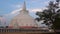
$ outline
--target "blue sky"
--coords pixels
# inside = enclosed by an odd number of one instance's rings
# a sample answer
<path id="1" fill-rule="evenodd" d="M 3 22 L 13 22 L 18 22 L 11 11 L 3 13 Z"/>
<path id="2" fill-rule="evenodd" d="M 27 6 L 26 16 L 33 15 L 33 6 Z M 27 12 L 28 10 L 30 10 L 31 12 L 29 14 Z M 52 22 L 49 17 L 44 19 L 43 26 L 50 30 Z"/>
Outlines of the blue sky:
<path id="1" fill-rule="evenodd" d="M 0 15 L 7 14 L 14 10 L 18 9 L 19 8 L 20 8 L 24 1 L 25 0 L 0 0 Z M 44 8 L 47 4 L 48 1 L 51 1 L 49 0 L 26 0 L 26 2 L 27 8 L 31 9 L 38 8 Z"/>
<path id="2" fill-rule="evenodd" d="M 11 19 L 12 17 L 19 13 L 18 10 L 19 12 L 22 7 L 24 0 L 0 0 L 0 15 L 4 16 L 7 20 Z M 31 16 L 34 17 L 32 16 L 36 17 L 35 12 L 38 11 L 42 11 L 42 9 L 44 9 L 47 5 L 48 7 L 48 2 L 53 0 L 25 0 L 26 2 L 26 6 L 29 11 Z"/>

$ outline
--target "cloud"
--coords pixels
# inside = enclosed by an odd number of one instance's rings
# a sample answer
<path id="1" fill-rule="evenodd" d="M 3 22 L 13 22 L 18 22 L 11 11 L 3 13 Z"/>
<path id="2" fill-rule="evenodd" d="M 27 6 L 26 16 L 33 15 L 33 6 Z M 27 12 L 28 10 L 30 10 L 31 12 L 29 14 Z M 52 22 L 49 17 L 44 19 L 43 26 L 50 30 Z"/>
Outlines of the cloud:
<path id="1" fill-rule="evenodd" d="M 41 12 L 45 9 L 47 8 L 33 8 L 35 9 L 30 9 L 27 11 L 31 12 L 35 12 L 33 13 L 40 12 Z M 21 9 L 22 8 L 11 11 L 9 14 L 5 14 L 5 16 L 7 16 L 19 14 L 19 12 Z"/>
<path id="2" fill-rule="evenodd" d="M 18 10 L 14 10 L 8 14 L 5 14 L 9 16 L 9 15 L 15 15 L 15 14 L 18 14 L 21 9 L 18 8 L 21 8 L 22 4 L 14 4 L 14 5 L 11 5 L 14 8 Z M 29 12 L 33 12 L 36 13 L 38 11 L 38 12 L 42 12 L 42 10 L 46 9 L 46 7 L 43 8 L 33 8 L 33 9 L 29 9 Z M 37 2 L 39 3 L 39 1 L 41 1 L 41 0 L 28 0 L 28 1 L 31 1 L 31 4 L 33 2 L 33 3 L 36 3 Z M 47 4 L 50 0 L 49 1 L 45 1 L 40 3 L 44 3 Z M 30 3 L 30 2 L 29 2 Z"/>
<path id="3" fill-rule="evenodd" d="M 4 16 L 8 16 L 6 17 L 10 16 L 19 14 L 19 11 L 22 9 L 17 9 L 15 10 L 14 10 L 7 14 L 4 14 Z"/>
<path id="4" fill-rule="evenodd" d="M 41 0 L 28 0 L 26 1 L 31 1 L 33 3 L 40 1 Z"/>
<path id="5" fill-rule="evenodd" d="M 18 9 L 13 11 L 9 14 L 16 14 L 22 9 Z"/>
<path id="6" fill-rule="evenodd" d="M 46 7 L 42 8 L 37 8 L 29 9 L 29 12 L 35 12 L 33 13 L 40 12 L 41 12 L 45 9 L 49 9 Z"/>
<path id="7" fill-rule="evenodd" d="M 45 7 L 43 8 L 35 8 L 31 9 L 33 8 L 30 9 L 29 7 L 28 11 L 29 11 L 31 15 L 34 15 L 34 17 L 36 12 L 41 12 L 45 9 L 48 9 Z M 13 17 L 19 14 L 20 12 L 19 11 L 23 9 L 21 8 L 19 9 L 14 10 L 9 13 L 4 15 L 4 16 L 9 17 Z M 31 13 L 32 13 L 33 14 L 31 14 Z"/>
<path id="8" fill-rule="evenodd" d="M 10 6 L 12 7 L 10 8 L 17 9 L 21 8 L 22 4 L 14 4 Z"/>
<path id="9" fill-rule="evenodd" d="M 37 12 L 41 12 L 43 10 L 38 8 L 37 8 L 35 9 L 30 9 L 29 12 L 35 12 L 33 13 Z"/>
<path id="10" fill-rule="evenodd" d="M 45 3 L 45 4 L 49 2 L 50 1 L 55 1 L 53 0 L 26 0 L 30 2 L 28 3 Z"/>

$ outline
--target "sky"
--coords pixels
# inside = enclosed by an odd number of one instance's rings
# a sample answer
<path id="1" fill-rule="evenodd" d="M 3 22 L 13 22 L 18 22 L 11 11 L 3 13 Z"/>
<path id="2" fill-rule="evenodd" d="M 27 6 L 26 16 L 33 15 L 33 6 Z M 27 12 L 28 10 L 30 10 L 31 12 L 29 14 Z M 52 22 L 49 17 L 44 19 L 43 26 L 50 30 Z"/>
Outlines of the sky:
<path id="1" fill-rule="evenodd" d="M 10 19 L 11 21 L 12 17 L 13 17 L 17 15 L 22 8 L 22 7 L 24 0 L 0 0 L 0 16 L 4 16 L 6 19 L 8 23 Z M 37 11 L 41 11 L 40 12 L 44 9 L 45 9 L 47 5 L 48 6 L 49 1 L 55 1 L 53 0 L 25 0 L 26 2 L 26 7 L 28 11 L 29 9 L 29 13 L 32 17 L 36 18 L 35 12 L 36 13 Z"/>

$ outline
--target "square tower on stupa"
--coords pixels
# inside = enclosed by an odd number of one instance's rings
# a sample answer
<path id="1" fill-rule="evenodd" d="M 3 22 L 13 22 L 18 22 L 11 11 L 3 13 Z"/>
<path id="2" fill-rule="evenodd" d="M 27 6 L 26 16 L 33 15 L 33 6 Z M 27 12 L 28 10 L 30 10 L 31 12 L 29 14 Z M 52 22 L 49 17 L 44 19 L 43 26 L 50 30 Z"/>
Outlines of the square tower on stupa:
<path id="1" fill-rule="evenodd" d="M 20 14 L 19 14 L 12 19 L 10 24 L 9 25 L 10 28 L 28 28 L 37 27 L 37 24 L 33 17 L 30 16 L 28 10 L 26 10 L 26 3 L 25 0 L 21 11 L 20 10 Z"/>

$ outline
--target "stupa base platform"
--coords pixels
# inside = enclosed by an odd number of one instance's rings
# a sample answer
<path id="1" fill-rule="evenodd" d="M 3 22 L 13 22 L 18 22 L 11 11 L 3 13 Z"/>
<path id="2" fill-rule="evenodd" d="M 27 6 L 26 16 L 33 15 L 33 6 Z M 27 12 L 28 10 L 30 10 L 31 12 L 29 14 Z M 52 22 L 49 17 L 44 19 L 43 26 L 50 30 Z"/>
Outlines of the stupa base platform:
<path id="1" fill-rule="evenodd" d="M 0 29 L 0 34 L 54 34 L 54 32 L 49 32 L 48 30 L 44 30 L 36 29 Z"/>
<path id="2" fill-rule="evenodd" d="M 41 32 L 35 31 L 37 32 L 0 32 L 0 34 L 55 34 L 53 33 L 45 32 Z"/>

